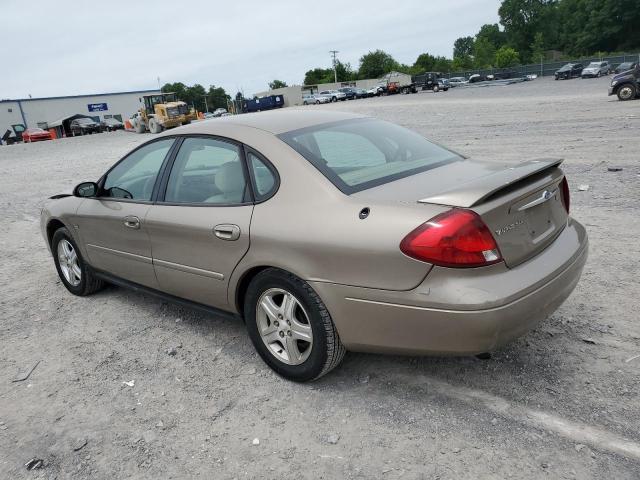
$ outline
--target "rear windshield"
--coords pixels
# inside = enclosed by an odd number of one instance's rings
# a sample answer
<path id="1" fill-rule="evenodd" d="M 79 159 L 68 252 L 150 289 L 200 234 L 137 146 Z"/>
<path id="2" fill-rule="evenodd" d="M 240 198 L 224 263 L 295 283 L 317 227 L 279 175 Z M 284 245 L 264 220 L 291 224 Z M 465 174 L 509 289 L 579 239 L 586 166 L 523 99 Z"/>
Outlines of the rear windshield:
<path id="1" fill-rule="evenodd" d="M 318 125 L 281 134 L 277 136 L 293 148 L 310 162 L 344 193 L 349 194 L 422 172 L 447 163 L 462 160 L 463 157 L 445 148 L 430 142 L 420 135 L 397 125 L 374 119 L 353 119 Z"/>

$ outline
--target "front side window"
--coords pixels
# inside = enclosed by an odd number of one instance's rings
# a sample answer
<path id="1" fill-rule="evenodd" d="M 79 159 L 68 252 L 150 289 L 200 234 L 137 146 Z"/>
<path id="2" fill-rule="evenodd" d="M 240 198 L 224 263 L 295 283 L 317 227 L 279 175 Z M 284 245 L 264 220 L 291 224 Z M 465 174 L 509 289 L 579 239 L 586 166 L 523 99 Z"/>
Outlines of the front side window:
<path id="1" fill-rule="evenodd" d="M 250 202 L 249 191 L 245 177 L 240 154 L 240 149 L 237 145 L 227 142 L 210 138 L 195 137 L 184 140 L 177 155 L 169 177 L 164 202 L 171 203 L 235 204 Z"/>
<path id="2" fill-rule="evenodd" d="M 464 159 L 460 155 L 430 142 L 420 135 L 397 125 L 374 119 L 353 119 L 314 126 L 281 134 L 279 138 L 289 145 L 309 161 L 342 191 L 349 194 L 399 179 L 449 163 Z"/>
<path id="3" fill-rule="evenodd" d="M 130 199 L 144 201 L 150 201 L 155 183 L 162 164 L 174 141 L 173 138 L 150 143 L 136 150 L 119 163 L 108 173 L 103 186 L 103 192 L 101 196 L 108 197 Z"/>

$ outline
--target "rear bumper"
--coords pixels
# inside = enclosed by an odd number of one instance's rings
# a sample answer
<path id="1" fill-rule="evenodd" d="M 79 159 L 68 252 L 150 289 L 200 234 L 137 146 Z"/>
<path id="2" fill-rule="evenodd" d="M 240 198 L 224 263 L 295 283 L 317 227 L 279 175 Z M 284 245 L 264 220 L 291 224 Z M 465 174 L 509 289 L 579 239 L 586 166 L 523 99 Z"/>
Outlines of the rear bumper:
<path id="1" fill-rule="evenodd" d="M 349 350 L 388 353 L 419 354 L 473 354 L 490 351 L 525 333 L 554 312 L 571 293 L 577 284 L 588 255 L 588 240 L 584 226 L 570 219 L 569 223 L 555 242 L 534 258 L 512 269 L 500 264 L 482 268 L 461 270 L 435 267 L 417 289 L 406 291 L 377 290 L 318 282 L 310 282 L 329 309 L 342 341 Z"/>

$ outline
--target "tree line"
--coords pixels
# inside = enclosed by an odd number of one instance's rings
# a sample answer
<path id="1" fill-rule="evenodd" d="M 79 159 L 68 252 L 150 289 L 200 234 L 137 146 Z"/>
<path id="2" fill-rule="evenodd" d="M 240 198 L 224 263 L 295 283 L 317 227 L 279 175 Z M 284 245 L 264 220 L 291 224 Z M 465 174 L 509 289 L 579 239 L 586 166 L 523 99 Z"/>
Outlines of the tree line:
<path id="1" fill-rule="evenodd" d="M 207 106 L 209 111 L 213 111 L 217 108 L 227 108 L 227 101 L 232 98 L 226 92 L 224 88 L 210 85 L 208 91 L 201 84 L 195 84 L 191 87 L 181 82 L 167 83 L 161 87 L 161 91 L 165 93 L 174 92 L 177 94 L 177 98 L 196 108 L 200 111 L 204 111 Z"/>
<path id="2" fill-rule="evenodd" d="M 503 0 L 498 11 L 500 23 L 483 25 L 475 36 L 459 37 L 454 44 L 452 70 L 465 70 L 473 68 L 507 67 L 519 64 L 536 63 L 547 59 L 554 53 L 566 58 L 592 55 L 603 56 L 607 53 L 640 48 L 640 5 L 637 0 Z"/>
<path id="3" fill-rule="evenodd" d="M 339 83 L 369 78 L 378 78 L 391 71 L 397 71 L 413 75 L 428 71 L 451 72 L 490 68 L 507 68 L 520 64 L 535 63 L 548 59 L 550 55 L 566 58 L 595 55 L 602 56 L 608 52 L 630 51 L 640 48 L 640 0 L 503 0 L 498 10 L 499 24 L 483 24 L 475 35 L 458 38 L 454 43 L 452 58 L 421 53 L 411 65 L 400 63 L 388 53 L 379 49 L 363 54 L 356 69 L 348 63 L 336 61 L 335 76 Z M 222 87 L 210 86 L 208 91 L 201 85 L 188 86 L 179 82 L 165 85 L 162 91 L 175 91 L 181 99 L 204 110 L 205 96 L 210 110 L 220 107 L 226 108 L 229 97 Z M 334 69 L 320 67 L 306 71 L 302 84 L 311 85 L 334 82 Z M 286 87 L 288 83 L 276 79 L 269 83 L 269 89 Z"/>
<path id="4" fill-rule="evenodd" d="M 484 24 L 474 36 L 461 37 L 454 42 L 452 58 L 421 53 L 411 65 L 401 64 L 389 54 L 381 50 L 372 51 L 360 57 L 358 69 L 353 69 L 349 63 L 336 62 L 337 81 L 342 82 L 368 78 L 377 78 L 391 71 L 398 71 L 414 75 L 426 71 L 451 72 L 489 68 L 507 68 L 520 64 L 535 63 L 548 59 L 553 55 L 565 58 L 594 55 L 603 56 L 608 52 L 640 49 L 640 5 L 638 0 L 503 0 L 498 11 L 500 24 Z M 304 85 L 334 82 L 334 72 L 332 68 L 316 68 L 305 72 Z"/>

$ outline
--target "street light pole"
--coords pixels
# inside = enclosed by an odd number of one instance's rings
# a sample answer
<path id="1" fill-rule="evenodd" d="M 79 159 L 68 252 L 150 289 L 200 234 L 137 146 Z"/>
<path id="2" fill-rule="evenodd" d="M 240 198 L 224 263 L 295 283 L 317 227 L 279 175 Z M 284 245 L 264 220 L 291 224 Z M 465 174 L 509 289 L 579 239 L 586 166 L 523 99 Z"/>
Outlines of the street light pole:
<path id="1" fill-rule="evenodd" d="M 337 70 L 336 65 L 337 67 L 336 58 L 336 54 L 340 51 L 332 50 L 328 52 L 332 54 L 332 58 L 334 73 L 334 82 L 337 83 Z"/>

